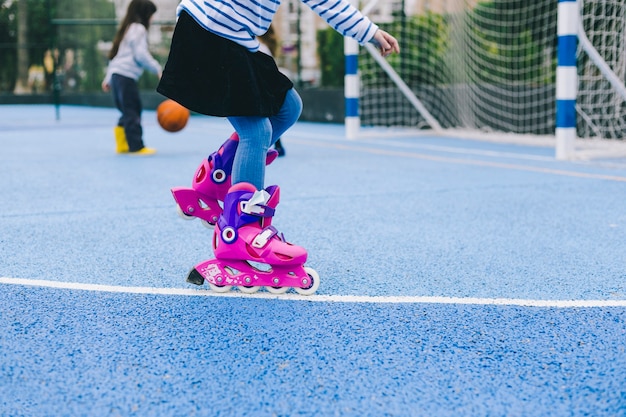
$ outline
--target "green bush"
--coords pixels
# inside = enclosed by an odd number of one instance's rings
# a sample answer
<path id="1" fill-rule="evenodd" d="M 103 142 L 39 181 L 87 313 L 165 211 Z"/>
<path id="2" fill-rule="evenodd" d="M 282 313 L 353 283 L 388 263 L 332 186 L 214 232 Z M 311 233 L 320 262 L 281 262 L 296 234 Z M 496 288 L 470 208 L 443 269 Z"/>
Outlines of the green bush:
<path id="1" fill-rule="evenodd" d="M 64 87 L 82 91 L 99 90 L 106 62 L 97 48 L 98 40 L 111 41 L 116 29 L 114 4 L 108 0 L 19 0 L 27 3 L 27 43 L 29 66 L 44 66 L 44 55 L 47 51 L 56 50 L 58 73 L 61 82 L 65 82 Z M 16 1 L 0 3 L 0 81 L 0 91 L 12 92 L 18 77 L 17 56 L 18 5 Z M 71 54 L 75 57 L 71 68 L 65 57 Z"/>
<path id="2" fill-rule="evenodd" d="M 326 28 L 328 29 L 317 31 L 318 55 L 320 59 L 321 81 L 321 85 L 325 87 L 343 87 L 344 83 L 345 66 L 344 49 L 344 41 L 343 36 L 331 28 Z"/>
<path id="3" fill-rule="evenodd" d="M 533 2 L 521 2 L 515 6 L 521 10 L 519 14 L 524 17 L 508 25 L 501 24 L 510 12 L 511 1 L 498 0 L 493 2 L 482 2 L 464 16 L 464 20 L 454 15 L 456 24 L 469 24 L 471 28 L 464 41 L 469 43 L 470 50 L 454 52 L 450 34 L 452 17 L 429 12 L 421 15 L 405 17 L 397 15 L 392 23 L 381 24 L 380 28 L 394 35 L 399 41 L 401 50 L 400 54 L 388 56 L 387 60 L 404 81 L 411 87 L 428 86 L 440 86 L 451 83 L 495 82 L 545 84 L 554 82 L 556 63 L 556 6 L 553 12 L 538 16 L 532 14 Z M 343 86 L 344 68 L 343 38 L 331 28 L 318 32 L 319 54 L 322 67 L 322 85 L 327 86 Z M 360 65 L 360 75 L 364 86 L 376 78 L 379 85 L 386 82 L 391 86 L 391 81 L 378 65 Z M 473 73 L 461 72 L 456 68 L 450 68 L 450 57 L 451 53 L 460 53 L 463 58 L 470 58 L 470 54 L 485 65 L 474 67 Z M 374 60 L 362 47 L 359 56 L 360 61 Z M 553 54 L 547 58 L 544 52 L 548 47 Z M 523 12 L 525 7 L 530 8 L 528 13 Z"/>

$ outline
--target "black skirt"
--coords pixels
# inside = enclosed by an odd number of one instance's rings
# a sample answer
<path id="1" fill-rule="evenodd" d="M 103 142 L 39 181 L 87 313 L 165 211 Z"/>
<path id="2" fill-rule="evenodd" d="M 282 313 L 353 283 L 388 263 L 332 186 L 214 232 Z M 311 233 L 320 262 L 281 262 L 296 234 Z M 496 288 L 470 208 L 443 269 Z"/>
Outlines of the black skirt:
<path id="1" fill-rule="evenodd" d="M 271 116 L 277 114 L 283 104 L 287 91 L 293 87 L 292 82 L 279 71 L 273 58 L 261 52 L 252 53 L 245 47 L 205 30 L 187 13 L 183 11 L 179 17 L 173 35 L 169 56 L 157 89 L 159 93 L 178 102 L 187 108 L 198 113 L 215 116 Z"/>

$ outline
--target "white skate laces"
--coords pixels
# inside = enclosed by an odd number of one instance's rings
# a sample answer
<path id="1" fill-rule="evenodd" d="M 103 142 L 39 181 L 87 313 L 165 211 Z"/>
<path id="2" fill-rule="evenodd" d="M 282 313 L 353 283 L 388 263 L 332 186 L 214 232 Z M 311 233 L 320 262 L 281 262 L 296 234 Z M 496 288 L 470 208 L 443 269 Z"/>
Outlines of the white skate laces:
<path id="1" fill-rule="evenodd" d="M 270 198 L 270 194 L 264 190 L 257 190 L 249 200 L 240 202 L 241 212 L 248 214 L 257 215 L 261 215 L 265 213 L 265 207 Z"/>

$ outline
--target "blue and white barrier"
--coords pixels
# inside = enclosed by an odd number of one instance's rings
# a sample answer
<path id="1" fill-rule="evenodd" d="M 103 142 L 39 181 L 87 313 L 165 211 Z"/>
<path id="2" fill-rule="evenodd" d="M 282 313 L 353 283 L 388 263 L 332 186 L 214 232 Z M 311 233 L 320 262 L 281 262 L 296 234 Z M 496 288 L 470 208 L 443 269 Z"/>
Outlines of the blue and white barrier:
<path id="1" fill-rule="evenodd" d="M 345 38 L 344 43 L 345 65 L 344 93 L 345 99 L 345 121 L 346 137 L 352 139 L 357 137 L 360 127 L 359 103 L 360 91 L 360 83 L 358 71 L 358 60 L 359 46 L 357 41 L 350 38 Z"/>
<path id="2" fill-rule="evenodd" d="M 559 0 L 558 5 L 557 32 L 558 37 L 557 48 L 556 97 L 556 159 L 571 159 L 575 153 L 576 125 L 576 101 L 578 89 L 577 62 L 576 54 L 578 37 L 579 17 L 578 2 L 574 0 Z"/>

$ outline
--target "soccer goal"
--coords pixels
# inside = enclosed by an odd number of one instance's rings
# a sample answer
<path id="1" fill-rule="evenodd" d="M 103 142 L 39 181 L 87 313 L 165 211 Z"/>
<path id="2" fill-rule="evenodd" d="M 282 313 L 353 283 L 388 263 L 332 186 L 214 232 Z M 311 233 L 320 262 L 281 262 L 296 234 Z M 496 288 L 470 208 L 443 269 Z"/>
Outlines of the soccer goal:
<path id="1" fill-rule="evenodd" d="M 346 40 L 346 135 L 352 139 L 366 135 L 373 130 L 379 135 L 385 132 L 424 132 L 520 143 L 539 144 L 555 147 L 555 156 L 560 159 L 581 159 L 597 157 L 626 156 L 626 90 L 624 83 L 626 72 L 626 0 L 487 0 L 372 0 L 361 9 L 383 28 L 398 38 L 402 54 L 381 59 L 372 45 L 360 48 L 352 40 Z"/>

